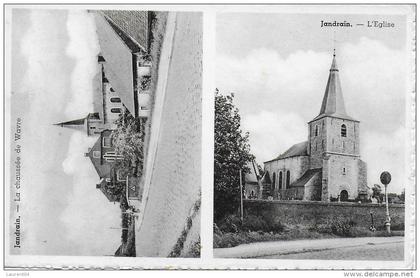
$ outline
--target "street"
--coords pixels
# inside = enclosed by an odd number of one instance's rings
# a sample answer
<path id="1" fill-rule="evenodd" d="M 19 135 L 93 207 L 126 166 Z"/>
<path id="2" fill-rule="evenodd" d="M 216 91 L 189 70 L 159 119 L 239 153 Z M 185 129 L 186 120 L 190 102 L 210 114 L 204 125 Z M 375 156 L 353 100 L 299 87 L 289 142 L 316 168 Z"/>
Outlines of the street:
<path id="1" fill-rule="evenodd" d="M 365 237 L 363 238 L 340 238 L 309 240 L 283 241 L 273 242 L 265 242 L 246 244 L 230 248 L 220 248 L 214 250 L 214 257 L 233 258 L 251 258 L 274 259 L 305 259 L 328 260 L 404 260 L 404 237 Z"/>

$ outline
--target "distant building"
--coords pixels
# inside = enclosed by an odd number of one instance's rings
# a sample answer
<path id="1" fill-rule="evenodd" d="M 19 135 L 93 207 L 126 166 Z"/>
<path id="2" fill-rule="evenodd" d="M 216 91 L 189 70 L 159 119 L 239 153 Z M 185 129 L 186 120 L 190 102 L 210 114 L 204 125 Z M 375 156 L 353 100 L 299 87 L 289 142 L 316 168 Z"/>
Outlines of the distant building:
<path id="1" fill-rule="evenodd" d="M 104 68 L 105 61 L 102 56 L 98 56 L 98 72 L 94 79 L 94 101 L 93 99 L 94 112 L 89 114 L 85 117 L 80 119 L 63 122 L 56 124 L 57 125 L 63 127 L 75 129 L 84 132 L 89 136 L 97 136 L 104 130 L 109 129 L 113 129 L 116 127 L 115 123 L 125 108 L 118 93 L 114 89 L 109 82 L 105 74 Z"/>
<path id="2" fill-rule="evenodd" d="M 265 185 L 271 187 L 267 191 L 271 192 L 271 198 L 278 199 L 316 200 L 329 201 L 333 199 L 344 201 L 357 198 L 359 194 L 367 191 L 366 163 L 360 159 L 359 129 L 359 121 L 354 119 L 347 114 L 341 89 L 335 53 L 333 59 L 321 108 L 319 115 L 308 123 L 309 136 L 307 141 L 293 145 L 287 151 L 273 159 L 264 163 L 264 169 L 266 173 Z M 272 184 L 267 184 L 268 180 Z"/>
<path id="3" fill-rule="evenodd" d="M 81 130 L 89 136 L 96 136 L 106 129 L 115 129 L 115 121 L 126 108 L 134 117 L 147 118 L 150 112 L 150 94 L 151 72 L 150 49 L 152 12 L 142 11 L 110 11 L 93 11 L 101 52 L 98 57 L 99 69 L 94 81 L 94 107 L 95 111 L 80 119 L 58 123 L 59 126 Z"/>
<path id="4" fill-rule="evenodd" d="M 253 161 L 247 163 L 247 166 L 250 170 L 250 172 L 244 174 L 244 197 L 247 199 L 257 199 L 262 198 L 262 185 L 261 183 L 257 164 Z"/>
<path id="5" fill-rule="evenodd" d="M 118 201 L 118 196 L 119 192 L 115 191 L 117 190 L 126 184 L 126 177 L 123 175 L 114 167 L 116 162 L 122 158 L 122 156 L 117 154 L 113 145 L 111 137 L 111 130 L 105 130 L 101 132 L 100 136 L 95 143 L 92 148 L 89 149 L 85 156 L 89 157 L 101 181 L 95 186 L 106 196 L 108 200 L 114 202 Z"/>
<path id="6" fill-rule="evenodd" d="M 151 78 L 150 43 L 152 34 L 151 29 L 151 22 L 153 18 L 153 13 L 145 11 L 94 11 L 94 15 L 101 52 L 106 62 L 104 68 L 105 74 L 121 98 L 124 105 L 134 117 L 148 118 L 150 111 L 150 86 Z"/>

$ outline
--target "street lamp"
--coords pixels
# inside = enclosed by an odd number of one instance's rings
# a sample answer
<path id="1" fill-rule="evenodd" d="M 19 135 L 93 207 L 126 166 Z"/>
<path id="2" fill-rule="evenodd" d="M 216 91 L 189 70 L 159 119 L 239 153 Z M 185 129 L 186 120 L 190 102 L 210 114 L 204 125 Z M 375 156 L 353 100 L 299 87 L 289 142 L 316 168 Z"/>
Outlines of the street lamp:
<path id="1" fill-rule="evenodd" d="M 383 184 L 385 188 L 385 192 L 386 210 L 386 220 L 385 224 L 388 235 L 389 234 L 391 233 L 390 227 L 391 225 L 391 221 L 389 213 L 388 203 L 387 188 L 387 187 L 391 180 L 391 175 L 389 172 L 385 171 L 381 173 L 380 178 L 382 184 Z"/>

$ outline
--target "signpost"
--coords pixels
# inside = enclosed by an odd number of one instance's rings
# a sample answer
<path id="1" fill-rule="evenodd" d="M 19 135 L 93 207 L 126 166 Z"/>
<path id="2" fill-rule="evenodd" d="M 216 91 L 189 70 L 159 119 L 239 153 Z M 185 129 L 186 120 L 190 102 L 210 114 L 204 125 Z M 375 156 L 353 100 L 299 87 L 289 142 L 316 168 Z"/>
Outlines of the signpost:
<path id="1" fill-rule="evenodd" d="M 391 233 L 390 227 L 391 225 L 391 221 L 389 213 L 388 203 L 387 188 L 387 187 L 391 180 L 391 175 L 389 172 L 385 171 L 381 173 L 380 178 L 382 184 L 383 184 L 385 188 L 385 192 L 386 210 L 386 220 L 385 224 L 388 235 L 389 234 Z"/>

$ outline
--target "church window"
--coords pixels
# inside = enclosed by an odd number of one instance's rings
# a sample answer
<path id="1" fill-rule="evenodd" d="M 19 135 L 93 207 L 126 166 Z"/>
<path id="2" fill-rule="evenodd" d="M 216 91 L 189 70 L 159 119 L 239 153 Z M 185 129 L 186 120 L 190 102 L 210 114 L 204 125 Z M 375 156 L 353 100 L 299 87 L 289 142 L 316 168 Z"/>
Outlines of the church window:
<path id="1" fill-rule="evenodd" d="M 109 100 L 113 103 L 120 103 L 121 101 L 122 100 L 118 97 L 113 97 Z"/>
<path id="2" fill-rule="evenodd" d="M 346 169 L 347 168 L 343 167 L 342 172 L 343 175 L 347 174 L 346 173 Z"/>
<path id="3" fill-rule="evenodd" d="M 289 169 L 286 173 L 286 188 L 288 189 L 290 186 L 290 173 Z"/>
<path id="4" fill-rule="evenodd" d="M 282 189 L 282 185 L 283 181 L 282 183 L 283 176 L 281 170 L 279 173 L 279 189 Z"/>
<path id="5" fill-rule="evenodd" d="M 121 113 L 121 109 L 119 108 L 112 108 L 111 111 L 111 113 Z"/>
<path id="6" fill-rule="evenodd" d="M 315 128 L 315 136 L 318 136 L 318 130 L 319 132 L 318 128 L 318 125 L 316 125 Z"/>
<path id="7" fill-rule="evenodd" d="M 347 135 L 347 129 L 345 124 L 342 124 L 341 127 L 341 137 L 346 137 Z"/>
<path id="8" fill-rule="evenodd" d="M 326 149 L 325 148 L 325 140 L 322 140 L 322 150 Z"/>
<path id="9" fill-rule="evenodd" d="M 276 177 L 275 173 L 273 173 L 272 185 L 271 192 L 272 190 L 272 195 L 273 197 L 275 187 Z"/>

